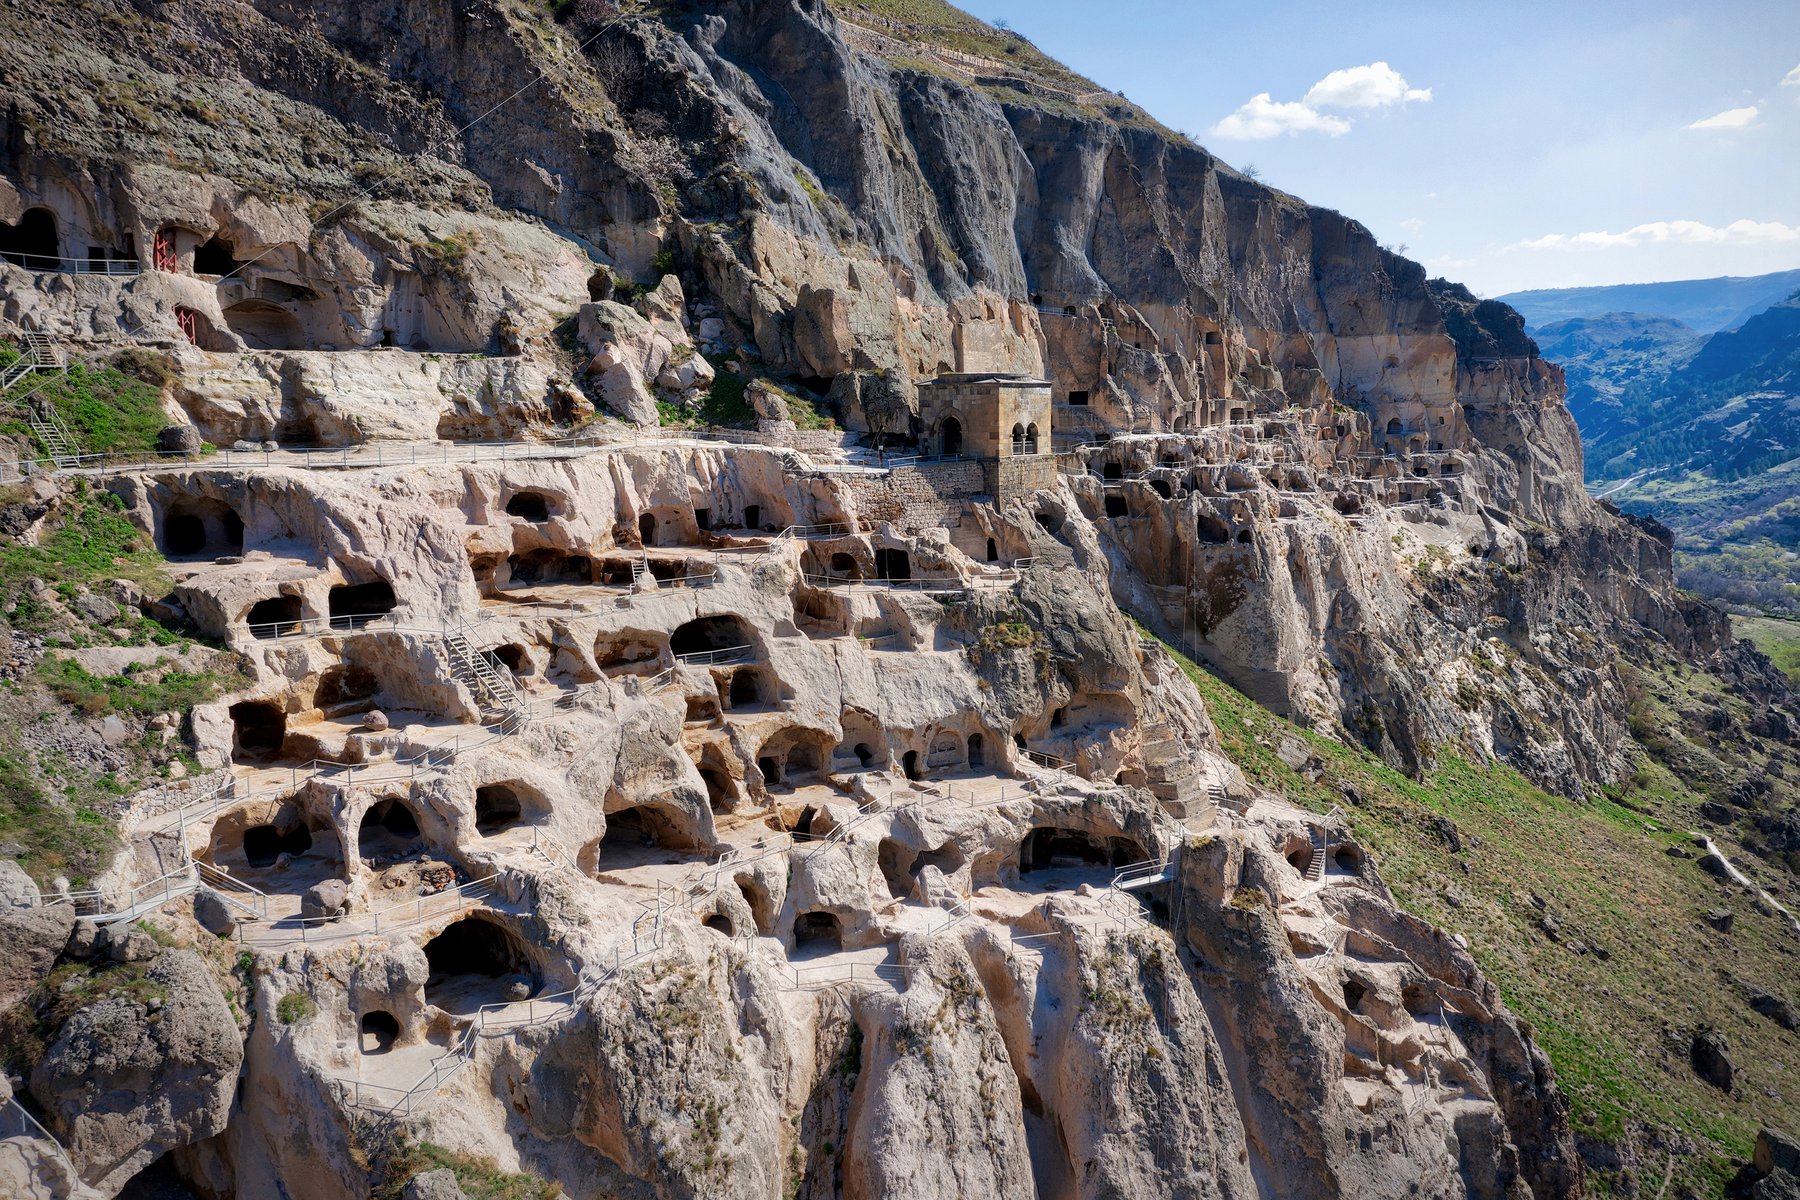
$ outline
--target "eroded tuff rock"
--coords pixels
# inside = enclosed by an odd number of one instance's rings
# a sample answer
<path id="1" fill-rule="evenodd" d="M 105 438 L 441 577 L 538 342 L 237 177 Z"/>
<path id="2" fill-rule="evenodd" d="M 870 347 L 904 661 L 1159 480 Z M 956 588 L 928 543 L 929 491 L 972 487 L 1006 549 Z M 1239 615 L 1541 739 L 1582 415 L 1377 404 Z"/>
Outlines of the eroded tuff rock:
<path id="1" fill-rule="evenodd" d="M 192 951 L 170 950 L 159 956 L 145 975 L 152 988 L 147 999 L 120 997 L 102 1000 L 79 1010 L 66 1022 L 31 1073 L 30 1090 L 87 1183 L 111 1196 L 140 1169 L 172 1148 L 192 1144 L 224 1131 L 244 1054 L 237 1022 L 206 962 Z"/>

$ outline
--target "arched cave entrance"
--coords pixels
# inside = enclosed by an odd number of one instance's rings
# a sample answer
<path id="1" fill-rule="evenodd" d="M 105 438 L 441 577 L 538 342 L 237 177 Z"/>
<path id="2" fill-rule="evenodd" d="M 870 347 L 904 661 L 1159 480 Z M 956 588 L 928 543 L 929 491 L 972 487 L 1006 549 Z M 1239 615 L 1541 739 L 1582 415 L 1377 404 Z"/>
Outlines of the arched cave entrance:
<path id="1" fill-rule="evenodd" d="M 235 258 L 233 244 L 216 233 L 205 242 L 196 247 L 193 256 L 193 272 L 199 275 L 226 276 L 235 272 L 243 265 Z"/>
<path id="2" fill-rule="evenodd" d="M 752 874 L 738 874 L 734 881 L 750 910 L 758 932 L 767 934 L 774 928 L 775 914 L 772 896 L 768 888 Z"/>
<path id="3" fill-rule="evenodd" d="M 947 417 L 943 422 L 941 428 L 941 453 L 947 457 L 961 454 L 963 436 L 961 422 L 954 417 Z"/>
<path id="4" fill-rule="evenodd" d="M 831 913 L 814 911 L 797 914 L 793 928 L 796 958 L 839 953 L 842 949 L 842 928 L 839 919 Z"/>
<path id="5" fill-rule="evenodd" d="M 1129 516 L 1129 509 L 1126 499 L 1121 495 L 1115 492 L 1108 492 L 1104 498 L 1104 508 L 1105 516 L 1109 518 L 1123 518 Z"/>
<path id="6" fill-rule="evenodd" d="M 757 708 L 764 702 L 760 672 L 753 668 L 745 668 L 737 671 L 731 675 L 728 691 L 728 707 L 732 710 L 741 710 Z"/>
<path id="7" fill-rule="evenodd" d="M 377 617 L 391 612 L 397 606 L 397 600 L 390 584 L 382 579 L 366 583 L 336 586 L 328 594 L 328 610 L 333 628 L 358 628 Z"/>
<path id="8" fill-rule="evenodd" d="M 986 562 L 996 562 L 999 557 L 996 539 L 990 537 L 986 539 Z"/>
<path id="9" fill-rule="evenodd" d="M 533 959 L 519 936 L 495 921 L 481 916 L 470 916 L 457 921 L 429 941 L 424 947 L 429 969 L 425 990 L 427 1002 L 452 1013 L 472 1012 L 482 1004 L 503 999 L 500 982 L 514 976 L 526 976 L 528 989 Z"/>
<path id="10" fill-rule="evenodd" d="M 1230 527 L 1217 517 L 1207 513 L 1200 513 L 1197 518 L 1196 532 L 1201 544 L 1225 544 L 1231 541 L 1232 535 Z"/>
<path id="11" fill-rule="evenodd" d="M 476 830 L 484 837 L 493 836 L 537 818 L 543 806 L 540 797 L 515 780 L 482 785 L 476 789 Z"/>
<path id="12" fill-rule="evenodd" d="M 365 1054 L 382 1054 L 391 1049 L 400 1035 L 399 1021 L 390 1013 L 380 1010 L 373 1010 L 364 1014 L 360 1022 L 360 1051 Z"/>
<path id="13" fill-rule="evenodd" d="M 911 580 L 910 561 L 909 553 L 905 549 L 893 548 L 878 548 L 874 554 L 876 575 L 878 579 L 893 581 Z"/>
<path id="14" fill-rule="evenodd" d="M 1019 854 L 1020 873 L 1068 868 L 1101 867 L 1115 868 L 1145 860 L 1147 855 L 1142 846 L 1133 839 L 1121 836 L 1106 837 L 1081 831 L 1050 827 L 1035 828 L 1021 841 Z"/>
<path id="15" fill-rule="evenodd" d="M 918 750 L 907 750 L 902 757 L 902 769 L 908 780 L 918 781 L 923 778 L 920 767 Z"/>
<path id="16" fill-rule="evenodd" d="M 685 818 L 660 804 L 648 803 L 606 813 L 606 828 L 602 837 L 590 845 L 582 857 L 588 861 L 581 864 L 590 876 L 601 871 L 667 863 L 675 856 L 685 856 L 695 849 L 695 838 L 687 831 Z"/>
<path id="17" fill-rule="evenodd" d="M 833 574 L 842 578 L 861 579 L 861 572 L 858 562 L 853 554 L 842 552 L 837 552 L 832 554 L 830 561 L 830 569 Z"/>
<path id="18" fill-rule="evenodd" d="M 510 497 L 505 506 L 505 513 L 535 523 L 547 522 L 550 517 L 549 499 L 545 494 L 533 491 L 521 491 Z"/>
<path id="19" fill-rule="evenodd" d="M 189 499 L 173 503 L 164 515 L 161 526 L 161 547 L 165 556 L 172 559 L 215 558 L 243 553 L 244 523 L 232 508 L 220 501 L 209 499 Z"/>
<path id="20" fill-rule="evenodd" d="M 702 617 L 682 624 L 670 635 L 670 651 L 677 656 L 709 653 L 743 647 L 747 650 L 754 644 L 749 628 L 742 619 L 734 615 Z"/>
<path id="21" fill-rule="evenodd" d="M 728 938 L 735 937 L 735 931 L 730 917 L 723 913 L 714 913 L 706 918 L 703 923 L 705 927 L 716 931 Z"/>
<path id="22" fill-rule="evenodd" d="M 402 799 L 390 797 L 378 801 L 367 810 L 361 820 L 358 832 L 358 852 L 364 859 L 387 859 L 407 854 L 419 848 L 421 832 L 414 813 Z"/>
<path id="23" fill-rule="evenodd" d="M 0 224 L 0 257 L 13 264 L 36 270 L 56 270 L 60 265 L 60 246 L 55 215 L 44 207 L 34 207 L 25 211 L 17 224 Z"/>
<path id="24" fill-rule="evenodd" d="M 304 824 L 297 823 L 284 829 L 274 824 L 261 824 L 247 827 L 243 832 L 242 849 L 247 866 L 259 869 L 274 867 L 281 856 L 298 857 L 312 848 L 313 840 L 311 833 Z"/>
<path id="25" fill-rule="evenodd" d="M 278 305 L 262 300 L 246 300 L 223 311 L 226 326 L 251 350 L 291 350 L 304 348 L 305 338 L 301 324 L 294 314 Z"/>
<path id="26" fill-rule="evenodd" d="M 234 759 L 240 763 L 271 763 L 281 756 L 286 734 L 286 714 L 280 706 L 266 701 L 244 701 L 231 705 L 228 711 L 234 727 Z"/>
<path id="27" fill-rule="evenodd" d="M 967 763 L 970 769 L 977 769 L 985 767 L 985 746 L 982 734 L 978 732 L 969 734 L 967 741 Z"/>
<path id="28" fill-rule="evenodd" d="M 708 797 L 709 807 L 714 814 L 727 813 L 736 805 L 738 798 L 735 786 L 728 774 L 718 767 L 709 764 L 700 766 L 698 770 Z"/>
<path id="29" fill-rule="evenodd" d="M 645 547 L 650 547 L 656 545 L 657 520 L 653 513 L 645 512 L 638 518 L 638 524 L 640 543 Z"/>
<path id="30" fill-rule="evenodd" d="M 274 638 L 296 630 L 302 619 L 302 603 L 300 597 L 284 595 L 264 599 L 255 603 L 246 615 L 246 622 L 252 635 L 257 638 L 265 639 Z"/>

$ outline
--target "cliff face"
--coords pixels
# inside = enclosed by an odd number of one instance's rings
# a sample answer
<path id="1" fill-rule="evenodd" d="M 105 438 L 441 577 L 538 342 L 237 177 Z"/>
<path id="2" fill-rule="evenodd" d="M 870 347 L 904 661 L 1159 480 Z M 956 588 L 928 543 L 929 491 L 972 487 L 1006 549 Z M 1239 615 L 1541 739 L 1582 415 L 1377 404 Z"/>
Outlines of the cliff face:
<path id="1" fill-rule="evenodd" d="M 1452 455 L 1453 513 L 1425 538 L 1483 561 L 1604 543 L 1618 552 L 1594 564 L 1562 555 L 1540 608 L 1574 608 L 1598 639 L 1620 618 L 1687 647 L 1659 550 L 1587 501 L 1560 380 L 1505 307 L 1427 283 L 1419 266 L 1381 250 L 1363 226 L 1252 181 L 1102 93 L 1074 99 L 1020 71 L 996 80 L 947 52 L 907 45 L 854 9 L 841 18 L 821 0 L 751 0 L 560 24 L 522 4 L 194 5 L 149 19 L 99 0 L 84 9 L 85 43 L 10 43 L 16 89 L 6 217 L 45 197 L 66 201 L 87 239 L 148 247 L 161 227 L 220 232 L 247 272 L 219 292 L 160 277 L 112 286 L 101 304 L 37 280 L 9 300 L 9 315 L 100 342 L 128 335 L 177 344 L 172 299 L 199 313 L 203 346 L 495 348 L 544 338 L 558 318 L 672 248 L 718 314 L 714 348 L 735 348 L 831 397 L 853 426 L 917 437 L 908 382 L 956 369 L 1049 373 L 1064 444 L 1124 430 L 1174 431 L 1282 415 L 1336 427 L 1337 457 L 1368 455 L 1356 475 L 1439 475 L 1442 459 L 1381 460 L 1381 454 Z M 1227 629 L 1200 578 L 1221 570 L 1217 552 L 1163 553 L 1198 516 L 1177 504 L 1157 537 L 1118 539 L 1158 601 L 1149 612 L 1231 680 L 1305 720 L 1341 727 L 1408 765 L 1448 742 L 1493 747 L 1565 789 L 1604 781 L 1619 772 L 1620 686 L 1609 670 L 1540 646 L 1526 655 L 1540 671 L 1588 676 L 1574 694 L 1469 710 L 1425 670 L 1471 627 L 1447 626 L 1418 592 L 1412 565 L 1331 527 L 1306 551 L 1273 524 L 1233 606 L 1254 637 Z M 70 115 L 54 99 L 68 71 L 141 102 Z M 1466 621 L 1500 602 L 1480 570 L 1458 572 Z M 226 407 L 290 404 L 300 368 Z M 1272 560 L 1328 559 L 1299 592 Z M 1419 501 L 1445 489 L 1429 478 L 1399 495 Z M 220 77 L 195 92 L 185 78 L 203 67 Z M 270 305 L 284 312 L 258 326 L 244 311 Z M 522 381 L 555 390 L 567 368 Z M 1382 730 L 1360 713 L 1385 703 Z"/>
<path id="2" fill-rule="evenodd" d="M 241 652 L 248 684 L 176 721 L 199 763 L 236 787 L 195 818 L 134 797 L 113 889 L 158 879 L 169 851 L 240 905 L 205 909 L 244 938 L 256 1014 L 230 1124 L 153 1135 L 220 1196 L 304 1179 L 323 1197 L 367 1193 L 366 1118 L 556 1179 L 575 1196 L 1539 1196 L 1580 1194 L 1567 1109 L 1538 1048 L 1461 944 L 1399 911 L 1363 845 L 1251 785 L 1230 761 L 1188 675 L 1120 609 L 1274 708 L 1421 769 L 1446 752 L 1498 756 L 1571 795 L 1618 777 L 1627 763 L 1620 652 L 1727 654 L 1720 618 L 1673 593 L 1666 541 L 1588 500 L 1561 380 L 1511 314 L 1381 249 L 1362 226 L 1247 179 L 1108 94 L 815 0 L 547 8 L 520 0 L 27 3 L 0 56 L 11 99 L 0 163 L 0 217 L 18 262 L 0 262 L 0 316 L 79 354 L 166 350 L 168 432 L 233 454 L 135 467 L 108 482 L 109 503 L 171 559 L 177 586 L 153 605 Z M 917 383 L 947 372 L 1042 374 L 1050 382 L 1054 457 L 1020 449 L 1019 484 L 989 489 L 977 464 L 871 462 L 870 442 L 942 455 L 950 435 L 920 419 Z M 654 426 L 728 405 L 769 444 L 700 443 Z M 144 271 L 46 269 L 30 229 L 52 214 L 51 256 L 141 260 Z M 846 429 L 800 428 L 816 405 Z M 46 1112 L 75 1089 L 46 1076 Z M 171 909 L 169 937 L 202 937 Z"/>

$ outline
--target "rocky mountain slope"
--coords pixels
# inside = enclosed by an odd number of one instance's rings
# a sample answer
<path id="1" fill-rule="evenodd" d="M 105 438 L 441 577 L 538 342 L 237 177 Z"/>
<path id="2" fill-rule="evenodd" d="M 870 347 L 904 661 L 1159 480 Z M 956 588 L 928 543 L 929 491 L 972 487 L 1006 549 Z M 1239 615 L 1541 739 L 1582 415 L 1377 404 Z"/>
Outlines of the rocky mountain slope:
<path id="1" fill-rule="evenodd" d="M 1588 440 L 1588 478 L 1616 502 L 1656 517 L 1676 532 L 1681 578 L 1690 586 L 1748 608 L 1787 614 L 1800 613 L 1800 566 L 1791 550 L 1800 534 L 1800 316 L 1799 293 L 1751 318 L 1741 328 L 1713 335 L 1684 365 L 1622 383 L 1616 421 L 1604 422 Z"/>
<path id="2" fill-rule="evenodd" d="M 4 1032 L 8 1068 L 50 1137 L 10 1138 L 40 1183 L 108 1195 L 159 1171 L 204 1197 L 434 1195 L 489 1182 L 583 1197 L 1559 1197 L 1672 1185 L 1714 1195 L 1765 1126 L 1787 1121 L 1800 714 L 1780 675 L 1672 581 L 1667 533 L 1589 500 L 1561 378 L 1514 313 L 1381 249 L 1359 223 L 1260 185 L 1009 35 L 930 1 L 685 3 L 22 3 L 0 54 L 10 104 L 0 151 L 0 317 L 58 355 L 8 393 L 7 520 L 26 553 L 3 559 L 19 711 L 51 712 L 3 745 L 16 857 L 4 920 L 29 944 Z M 36 781 L 87 778 L 67 803 Z M 80 465 L 61 444 L 126 456 Z"/>
<path id="3" fill-rule="evenodd" d="M 1566 404 L 1579 429 L 1590 470 L 1596 460 L 1605 461 L 1604 444 L 1638 430 L 1646 416 L 1642 409 L 1625 407 L 1623 397 L 1639 385 L 1660 379 L 1687 362 L 1705 341 L 1704 337 L 1674 318 L 1633 313 L 1610 313 L 1597 317 L 1579 317 L 1550 322 L 1534 332 L 1542 354 L 1563 367 L 1567 384 Z"/>

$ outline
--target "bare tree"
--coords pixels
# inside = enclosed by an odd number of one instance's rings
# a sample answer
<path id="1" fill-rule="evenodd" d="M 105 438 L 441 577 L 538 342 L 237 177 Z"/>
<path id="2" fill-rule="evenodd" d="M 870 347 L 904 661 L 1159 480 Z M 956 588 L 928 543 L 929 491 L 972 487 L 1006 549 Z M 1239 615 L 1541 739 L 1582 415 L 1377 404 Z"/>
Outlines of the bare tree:
<path id="1" fill-rule="evenodd" d="M 1247 163 L 1240 169 L 1240 173 L 1250 179 L 1260 181 L 1262 178 L 1262 174 L 1259 168 L 1253 163 Z"/>

